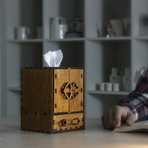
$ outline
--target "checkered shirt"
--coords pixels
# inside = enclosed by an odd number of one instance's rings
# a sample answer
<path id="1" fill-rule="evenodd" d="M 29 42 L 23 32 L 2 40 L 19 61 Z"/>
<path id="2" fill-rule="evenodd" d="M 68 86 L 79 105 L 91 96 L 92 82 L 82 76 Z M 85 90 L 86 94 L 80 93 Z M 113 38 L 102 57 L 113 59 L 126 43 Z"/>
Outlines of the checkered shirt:
<path id="1" fill-rule="evenodd" d="M 135 91 L 134 89 L 130 94 L 119 101 L 118 105 L 121 106 L 125 106 L 129 107 L 131 111 L 135 114 L 136 114 L 137 119 L 135 120 L 138 121 L 148 120 L 148 68 L 146 68 L 143 73 L 140 77 L 136 85 Z"/>

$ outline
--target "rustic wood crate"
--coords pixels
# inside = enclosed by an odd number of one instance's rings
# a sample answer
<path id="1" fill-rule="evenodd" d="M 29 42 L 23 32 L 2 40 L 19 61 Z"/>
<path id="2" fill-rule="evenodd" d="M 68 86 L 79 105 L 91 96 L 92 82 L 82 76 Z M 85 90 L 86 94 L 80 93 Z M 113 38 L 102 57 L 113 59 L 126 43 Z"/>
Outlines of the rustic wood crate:
<path id="1" fill-rule="evenodd" d="M 63 68 L 22 68 L 21 73 L 21 129 L 24 130 L 43 132 L 51 133 L 67 131 L 77 130 L 85 128 L 84 107 L 85 103 L 84 100 L 84 74 L 83 69 Z"/>

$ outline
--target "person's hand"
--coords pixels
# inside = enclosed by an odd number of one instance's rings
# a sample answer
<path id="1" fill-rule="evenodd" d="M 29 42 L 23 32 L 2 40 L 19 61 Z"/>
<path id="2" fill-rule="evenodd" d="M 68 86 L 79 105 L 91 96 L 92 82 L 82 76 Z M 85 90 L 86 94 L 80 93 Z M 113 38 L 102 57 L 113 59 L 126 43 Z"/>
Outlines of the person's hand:
<path id="1" fill-rule="evenodd" d="M 121 126 L 122 123 L 124 123 L 129 126 L 130 126 L 136 121 L 136 117 L 134 113 L 133 114 L 129 108 L 125 106 L 121 107 L 122 106 L 117 106 L 111 109 L 102 116 L 102 122 L 105 129 L 113 129 Z"/>

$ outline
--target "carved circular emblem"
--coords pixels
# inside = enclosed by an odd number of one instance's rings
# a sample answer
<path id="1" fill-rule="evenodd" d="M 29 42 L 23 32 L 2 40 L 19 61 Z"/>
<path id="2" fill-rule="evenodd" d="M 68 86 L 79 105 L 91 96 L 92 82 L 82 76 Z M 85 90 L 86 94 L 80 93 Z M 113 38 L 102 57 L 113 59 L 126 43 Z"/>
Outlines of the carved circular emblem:
<path id="1" fill-rule="evenodd" d="M 78 85 L 77 87 L 76 83 L 72 82 L 68 82 L 64 83 L 61 89 L 62 94 L 63 94 L 66 99 L 74 99 L 78 94 Z"/>

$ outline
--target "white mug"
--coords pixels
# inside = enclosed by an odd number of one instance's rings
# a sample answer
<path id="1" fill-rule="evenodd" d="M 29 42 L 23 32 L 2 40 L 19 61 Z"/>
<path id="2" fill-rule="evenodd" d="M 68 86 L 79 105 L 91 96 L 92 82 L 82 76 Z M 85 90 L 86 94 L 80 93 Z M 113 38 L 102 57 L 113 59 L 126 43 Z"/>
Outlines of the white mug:
<path id="1" fill-rule="evenodd" d="M 24 40 L 28 38 L 28 36 L 30 33 L 30 28 L 22 26 L 18 27 L 16 27 L 16 39 L 20 40 Z"/>
<path id="2" fill-rule="evenodd" d="M 63 39 L 65 36 L 65 34 L 68 30 L 68 25 L 66 23 L 66 19 L 61 17 L 54 17 L 50 19 L 50 26 L 51 24 L 50 28 L 51 30 L 50 31 L 50 35 L 52 39 Z"/>
<path id="3" fill-rule="evenodd" d="M 112 91 L 112 83 L 106 83 L 106 91 Z"/>
<path id="4" fill-rule="evenodd" d="M 63 39 L 65 36 L 65 34 L 68 30 L 68 26 L 65 24 L 60 24 L 56 27 L 52 27 L 51 34 L 52 39 Z"/>
<path id="5" fill-rule="evenodd" d="M 114 91 L 118 92 L 120 88 L 119 87 L 119 83 L 113 83 L 113 91 Z"/>
<path id="6" fill-rule="evenodd" d="M 100 89 L 101 91 L 105 91 L 105 86 L 106 82 L 105 84 L 104 82 L 100 84 Z"/>
<path id="7" fill-rule="evenodd" d="M 112 83 L 104 82 L 103 81 L 100 85 L 100 90 L 103 91 L 112 91 Z"/>

